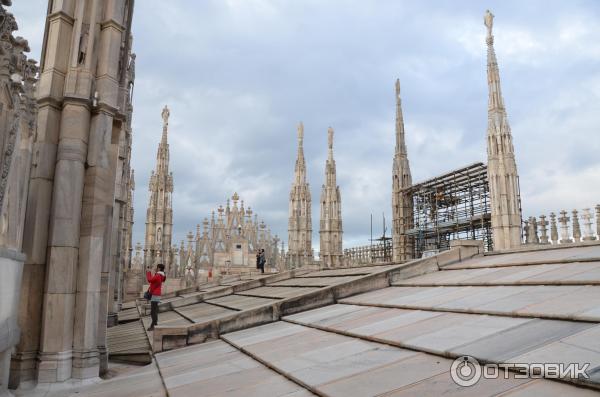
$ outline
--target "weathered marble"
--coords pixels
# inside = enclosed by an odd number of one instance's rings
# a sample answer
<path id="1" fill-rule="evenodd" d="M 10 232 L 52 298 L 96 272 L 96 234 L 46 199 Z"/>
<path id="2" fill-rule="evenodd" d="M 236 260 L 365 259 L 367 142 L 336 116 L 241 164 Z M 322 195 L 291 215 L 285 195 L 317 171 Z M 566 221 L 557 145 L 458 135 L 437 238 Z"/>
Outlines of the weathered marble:
<path id="1" fill-rule="evenodd" d="M 301 122 L 298 127 L 298 148 L 297 157 L 295 165 L 295 174 L 290 193 L 289 204 L 288 237 L 288 250 L 286 258 L 286 264 L 287 268 L 291 268 L 302 267 L 313 263 L 314 256 L 312 244 L 311 195 L 309 185 L 306 179 L 306 166 L 303 149 L 304 131 L 304 127 Z"/>
<path id="2" fill-rule="evenodd" d="M 404 233 L 413 227 L 413 202 L 412 195 L 402 190 L 412 186 L 412 179 L 405 139 L 405 133 L 403 116 L 400 93 L 400 83 L 398 78 L 395 84 L 396 106 L 396 121 L 395 126 L 396 142 L 392 173 L 392 212 L 393 216 L 392 229 L 392 255 L 394 262 L 403 262 L 412 259 L 414 255 L 413 239 Z"/>
<path id="3" fill-rule="evenodd" d="M 165 105 L 161 114 L 163 122 L 162 135 L 157 151 L 155 168 L 152 172 L 149 183 L 150 197 L 146 215 L 146 226 L 144 252 L 144 262 L 145 268 L 153 268 L 158 263 L 164 264 L 169 277 L 173 277 L 175 273 L 171 265 L 171 255 L 173 216 L 172 202 L 173 184 L 173 176 L 169 169 L 168 123 L 170 114 L 169 108 Z"/>
<path id="4" fill-rule="evenodd" d="M 487 143 L 488 165 L 488 174 L 491 208 L 492 233 L 495 251 L 519 247 L 521 240 L 521 215 L 520 204 L 519 179 L 512 140 L 512 135 L 502 94 L 500 82 L 499 69 L 493 44 L 495 39 L 492 33 L 494 15 L 487 11 L 485 19 L 485 24 L 487 28 L 487 69 L 489 94 L 488 109 Z"/>
<path id="5" fill-rule="evenodd" d="M 320 250 L 319 257 L 323 267 L 338 267 L 343 265 L 343 256 L 342 239 L 343 233 L 341 209 L 341 196 L 339 187 L 336 181 L 336 164 L 333 155 L 333 138 L 334 132 L 331 126 L 328 130 L 328 156 L 325 167 L 325 181 L 322 187 L 320 203 Z"/>

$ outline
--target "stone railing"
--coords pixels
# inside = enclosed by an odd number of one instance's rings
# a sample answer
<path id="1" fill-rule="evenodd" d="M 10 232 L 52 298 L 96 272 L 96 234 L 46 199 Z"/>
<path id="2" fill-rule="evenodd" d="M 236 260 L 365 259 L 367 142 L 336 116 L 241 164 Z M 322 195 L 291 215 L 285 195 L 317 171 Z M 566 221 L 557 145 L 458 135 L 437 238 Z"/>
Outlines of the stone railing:
<path id="1" fill-rule="evenodd" d="M 566 244 L 589 241 L 600 240 L 600 205 L 596 205 L 595 212 L 590 208 L 586 208 L 579 211 L 575 209 L 570 212 L 563 210 L 559 212 L 558 216 L 553 212 L 547 217 L 541 214 L 539 218 L 531 217 L 523 221 L 523 235 L 525 244 Z"/>
<path id="2" fill-rule="evenodd" d="M 392 249 L 391 244 L 378 243 L 371 245 L 361 246 L 344 249 L 344 264 L 347 266 L 359 266 L 368 264 L 383 263 L 391 262 L 392 256 Z"/>

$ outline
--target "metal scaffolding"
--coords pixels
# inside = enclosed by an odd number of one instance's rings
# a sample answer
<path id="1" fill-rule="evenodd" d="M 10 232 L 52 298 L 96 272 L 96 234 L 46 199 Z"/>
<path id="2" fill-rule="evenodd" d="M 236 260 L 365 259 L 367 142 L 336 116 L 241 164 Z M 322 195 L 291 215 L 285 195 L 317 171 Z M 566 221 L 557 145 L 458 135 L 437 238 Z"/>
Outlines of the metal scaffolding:
<path id="1" fill-rule="evenodd" d="M 491 212 L 487 174 L 487 165 L 479 162 L 466 167 L 458 169 L 407 188 L 413 199 L 414 225 L 406 234 L 414 238 L 415 258 L 426 256 L 448 249 L 451 240 L 460 239 L 475 239 L 484 241 L 484 247 L 488 252 L 493 249 L 491 229 Z"/>

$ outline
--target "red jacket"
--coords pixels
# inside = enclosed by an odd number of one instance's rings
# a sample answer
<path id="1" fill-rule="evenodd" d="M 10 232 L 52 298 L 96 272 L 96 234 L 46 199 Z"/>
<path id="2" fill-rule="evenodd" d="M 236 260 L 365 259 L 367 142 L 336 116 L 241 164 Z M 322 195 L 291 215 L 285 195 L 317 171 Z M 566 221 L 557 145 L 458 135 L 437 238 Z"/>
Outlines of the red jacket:
<path id="1" fill-rule="evenodd" d="M 153 276 L 151 271 L 146 271 L 146 277 L 149 284 L 149 292 L 154 296 L 161 296 L 161 287 L 162 283 L 166 280 L 166 275 L 161 271 L 156 272 Z"/>

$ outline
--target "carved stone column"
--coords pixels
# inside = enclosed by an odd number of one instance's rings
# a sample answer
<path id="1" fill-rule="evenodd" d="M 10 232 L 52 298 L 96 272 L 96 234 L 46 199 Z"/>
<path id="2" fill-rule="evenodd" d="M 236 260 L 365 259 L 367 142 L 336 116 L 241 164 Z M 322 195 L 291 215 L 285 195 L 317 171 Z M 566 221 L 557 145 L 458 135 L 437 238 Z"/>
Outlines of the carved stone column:
<path id="1" fill-rule="evenodd" d="M 579 222 L 578 214 L 578 210 L 573 210 L 572 213 L 572 221 L 573 237 L 575 242 L 579 242 L 581 239 L 581 230 Z"/>
<path id="2" fill-rule="evenodd" d="M 560 222 L 561 232 L 561 238 L 560 242 L 561 244 L 572 243 L 573 241 L 570 237 L 569 232 L 568 221 L 569 223 L 570 219 L 567 215 L 567 211 L 563 210 L 561 210 L 560 215 L 561 213 L 561 217 L 557 220 Z"/>
<path id="3" fill-rule="evenodd" d="M 551 212 L 550 215 L 551 233 L 550 238 L 552 242 L 552 244 L 558 244 L 558 231 L 557 226 L 556 217 L 555 213 Z"/>
<path id="4" fill-rule="evenodd" d="M 582 220 L 583 219 L 584 220 L 583 225 L 584 225 L 583 234 L 583 241 L 591 241 L 596 240 L 596 238 L 592 229 L 592 222 L 593 216 L 591 213 L 590 207 L 583 210 Z"/>
<path id="5" fill-rule="evenodd" d="M 541 233 L 540 240 L 540 244 L 549 244 L 549 239 L 547 233 L 547 229 L 548 223 L 546 220 L 546 216 L 544 215 L 540 215 L 538 225 L 539 223 Z"/>

